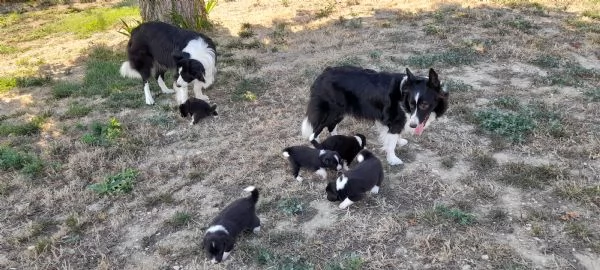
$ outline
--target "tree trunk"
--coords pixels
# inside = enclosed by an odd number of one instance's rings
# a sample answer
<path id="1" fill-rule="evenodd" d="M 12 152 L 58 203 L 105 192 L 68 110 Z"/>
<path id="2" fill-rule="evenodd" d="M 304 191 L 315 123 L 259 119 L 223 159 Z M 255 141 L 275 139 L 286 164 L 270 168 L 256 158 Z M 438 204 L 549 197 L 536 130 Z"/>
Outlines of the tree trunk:
<path id="1" fill-rule="evenodd" d="M 204 0 L 139 0 L 139 3 L 141 14 L 143 21 L 161 21 L 170 23 L 187 29 L 200 30 L 208 26 L 208 21 L 205 2 Z"/>

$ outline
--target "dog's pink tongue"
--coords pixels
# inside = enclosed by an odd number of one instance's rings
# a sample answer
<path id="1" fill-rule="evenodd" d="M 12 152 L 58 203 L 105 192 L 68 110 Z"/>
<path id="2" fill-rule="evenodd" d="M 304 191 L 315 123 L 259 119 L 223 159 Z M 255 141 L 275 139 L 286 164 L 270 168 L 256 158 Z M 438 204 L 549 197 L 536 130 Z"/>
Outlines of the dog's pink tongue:
<path id="1" fill-rule="evenodd" d="M 421 135 L 424 130 L 425 123 L 424 125 L 424 123 L 419 124 L 415 129 L 414 132 L 415 135 Z"/>

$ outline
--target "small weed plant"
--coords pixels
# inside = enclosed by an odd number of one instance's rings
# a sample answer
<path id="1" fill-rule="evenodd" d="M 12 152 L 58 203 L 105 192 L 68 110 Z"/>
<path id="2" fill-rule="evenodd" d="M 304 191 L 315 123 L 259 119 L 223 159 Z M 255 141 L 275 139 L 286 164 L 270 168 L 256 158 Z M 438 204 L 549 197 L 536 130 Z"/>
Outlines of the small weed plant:
<path id="1" fill-rule="evenodd" d="M 107 178 L 105 181 L 88 186 L 89 189 L 95 192 L 100 196 L 111 195 L 125 194 L 131 192 L 133 189 L 133 182 L 139 174 L 137 170 L 129 168 L 117 174 L 109 176 Z"/>

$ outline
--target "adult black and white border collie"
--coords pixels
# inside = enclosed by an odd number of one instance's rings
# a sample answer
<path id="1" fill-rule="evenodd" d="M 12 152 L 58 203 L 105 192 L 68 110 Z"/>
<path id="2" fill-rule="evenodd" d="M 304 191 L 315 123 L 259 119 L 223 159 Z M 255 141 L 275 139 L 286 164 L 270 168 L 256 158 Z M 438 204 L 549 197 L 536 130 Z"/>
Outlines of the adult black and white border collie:
<path id="1" fill-rule="evenodd" d="M 252 194 L 248 197 L 239 199 L 231 203 L 214 218 L 206 232 L 203 241 L 203 248 L 206 252 L 209 259 L 214 263 L 220 262 L 226 259 L 234 248 L 236 238 L 243 230 L 252 229 L 254 233 L 260 232 L 260 220 L 256 214 L 256 206 L 259 196 L 258 190 L 253 185 L 243 189 Z"/>
<path id="2" fill-rule="evenodd" d="M 183 103 L 188 99 L 187 84 L 193 84 L 194 94 L 196 98 L 208 100 L 207 96 L 202 93 L 202 89 L 210 86 L 214 81 L 216 73 L 216 48 L 214 42 L 208 37 L 200 33 L 180 28 L 167 23 L 154 21 L 143 23 L 132 30 L 130 39 L 127 45 L 128 60 L 121 65 L 120 72 L 123 77 L 143 79 L 146 104 L 151 105 L 155 103 L 151 93 L 148 80 L 154 74 L 163 93 L 173 93 L 174 91 L 166 86 L 164 79 L 165 72 L 169 70 L 177 70 L 174 80 L 173 87 L 177 93 L 178 105 Z"/>
<path id="3" fill-rule="evenodd" d="M 383 168 L 380 160 L 367 150 L 362 150 L 356 157 L 358 164 L 351 170 L 345 172 L 339 177 L 336 180 L 329 183 L 326 188 L 327 198 L 330 201 L 342 201 L 339 206 L 339 208 L 344 209 L 363 198 L 364 194 L 369 191 L 373 194 L 377 194 L 381 186 L 384 176 Z"/>
<path id="4" fill-rule="evenodd" d="M 337 126 L 347 114 L 359 119 L 375 121 L 387 160 L 390 165 L 403 164 L 394 152 L 397 144 L 404 145 L 408 142 L 398 136 L 403 130 L 410 129 L 418 136 L 436 118 L 441 116 L 446 112 L 448 105 L 448 92 L 441 84 L 437 74 L 434 70 L 430 68 L 428 77 L 413 75 L 407 67 L 406 74 L 399 73 L 379 72 L 373 70 L 350 66 L 341 67 L 327 67 L 316 79 L 312 85 L 305 118 L 302 124 L 302 134 L 311 141 L 319 136 L 324 128 L 328 128 L 331 135 L 335 135 Z"/>

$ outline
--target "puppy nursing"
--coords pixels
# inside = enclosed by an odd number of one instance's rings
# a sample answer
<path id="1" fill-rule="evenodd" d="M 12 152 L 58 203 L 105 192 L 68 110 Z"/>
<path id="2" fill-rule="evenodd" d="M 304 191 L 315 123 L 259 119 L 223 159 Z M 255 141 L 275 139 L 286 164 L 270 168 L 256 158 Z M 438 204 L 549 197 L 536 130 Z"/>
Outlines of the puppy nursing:
<path id="1" fill-rule="evenodd" d="M 357 156 L 358 164 L 352 169 L 343 173 L 343 174 L 334 181 L 330 182 L 326 187 L 327 199 L 330 201 L 342 201 L 339 206 L 339 208 L 344 209 L 363 198 L 365 192 L 369 191 L 374 194 L 378 193 L 384 177 L 383 168 L 380 160 L 367 150 L 362 150 Z"/>
<path id="2" fill-rule="evenodd" d="M 304 179 L 298 175 L 301 168 L 305 168 L 315 172 L 317 174 L 323 179 L 327 179 L 327 174 L 326 169 L 341 170 L 342 168 L 341 157 L 337 152 L 328 150 L 316 149 L 306 146 L 291 146 L 293 147 L 288 147 L 283 150 L 283 156 L 289 159 L 292 170 L 293 177 L 298 181 L 302 181 Z"/>
<path id="3" fill-rule="evenodd" d="M 260 232 L 260 220 L 256 214 L 255 208 L 259 197 L 258 191 L 254 186 L 250 186 L 243 190 L 251 193 L 250 197 L 239 199 L 231 203 L 223 210 L 219 214 L 211 223 L 210 227 L 207 230 L 203 240 L 203 247 L 207 253 L 207 257 L 210 258 L 213 263 L 217 263 L 221 262 L 227 258 L 233 249 L 236 238 L 243 230 L 252 229 L 254 233 Z"/>

